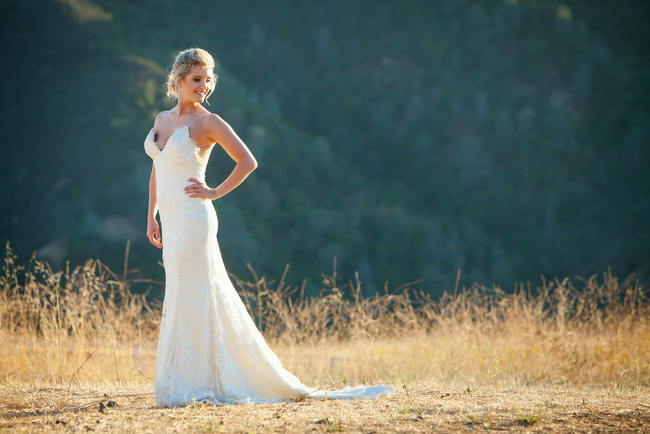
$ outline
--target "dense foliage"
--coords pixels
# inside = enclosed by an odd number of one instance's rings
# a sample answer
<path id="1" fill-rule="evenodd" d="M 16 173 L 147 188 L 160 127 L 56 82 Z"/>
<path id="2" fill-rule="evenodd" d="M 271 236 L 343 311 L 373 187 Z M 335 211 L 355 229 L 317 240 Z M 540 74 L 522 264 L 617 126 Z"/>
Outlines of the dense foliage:
<path id="1" fill-rule="evenodd" d="M 517 281 L 537 279 L 539 275 L 591 275 L 611 266 L 616 274 L 636 273 L 647 282 L 650 278 L 650 184 L 648 174 L 650 139 L 650 75 L 647 1 L 438 1 L 274 2 L 29 0 L 2 3 L 0 17 L 6 32 L 3 39 L 2 122 L 4 137 L 1 171 L 0 236 L 25 258 L 33 249 L 56 263 L 68 259 L 78 263 L 89 256 L 100 257 L 117 269 L 127 238 L 132 242 L 130 262 L 146 276 L 161 280 L 160 253 L 145 238 L 148 179 L 152 164 L 141 145 L 156 113 L 173 105 L 164 96 L 164 76 L 177 50 L 197 45 L 214 54 L 220 79 L 209 108 L 230 123 L 256 156 L 260 167 L 235 191 L 214 203 L 220 220 L 219 238 L 227 269 L 244 278 L 248 261 L 258 273 L 277 277 L 286 263 L 291 264 L 288 280 L 308 278 L 307 293 L 316 293 L 321 273 L 331 270 L 334 255 L 339 273 L 349 279 L 357 270 L 368 292 L 421 278 L 422 289 L 434 295 L 453 285 L 459 267 L 463 282 L 495 282 L 507 288 Z M 234 166 L 224 151 L 213 151 L 207 179 L 215 187 Z"/>

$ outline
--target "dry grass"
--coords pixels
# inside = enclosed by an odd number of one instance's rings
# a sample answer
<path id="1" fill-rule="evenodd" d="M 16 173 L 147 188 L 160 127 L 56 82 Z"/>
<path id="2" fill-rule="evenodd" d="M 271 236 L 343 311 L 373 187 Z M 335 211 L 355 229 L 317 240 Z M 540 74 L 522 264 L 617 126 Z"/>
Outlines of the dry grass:
<path id="1" fill-rule="evenodd" d="M 286 430 L 415 431 L 482 428 L 497 429 L 520 427 L 528 429 L 603 430 L 636 429 L 649 418 L 648 391 L 650 384 L 650 299 L 632 275 L 621 281 L 610 273 L 579 280 L 579 288 L 569 278 L 544 280 L 536 287 L 520 285 L 510 294 L 495 286 L 458 287 L 436 300 L 406 284 L 373 297 L 363 297 L 359 280 L 340 283 L 336 271 L 323 277 L 323 290 L 320 298 L 305 298 L 302 288 L 285 285 L 286 271 L 277 282 L 254 274 L 251 282 L 231 276 L 251 314 L 287 368 L 309 385 L 335 387 L 345 384 L 392 383 L 399 388 L 398 396 L 370 401 L 336 402 L 310 401 L 255 406 L 254 412 L 238 407 L 155 410 L 152 393 L 155 370 L 155 353 L 161 305 L 131 291 L 127 252 L 121 276 L 93 258 L 80 266 L 57 271 L 35 258 L 22 270 L 8 243 L 0 280 L 0 374 L 2 389 L 0 429 L 104 428 L 123 430 L 130 426 L 139 431 L 156 420 L 169 430 L 189 431 Z M 120 406 L 97 412 L 98 400 L 108 401 L 112 397 Z"/>

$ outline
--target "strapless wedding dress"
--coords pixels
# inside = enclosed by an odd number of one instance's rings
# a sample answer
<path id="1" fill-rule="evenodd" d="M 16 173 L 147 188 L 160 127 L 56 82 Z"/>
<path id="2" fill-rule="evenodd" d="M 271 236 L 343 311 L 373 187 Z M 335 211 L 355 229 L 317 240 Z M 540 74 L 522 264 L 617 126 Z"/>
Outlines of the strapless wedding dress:
<path id="1" fill-rule="evenodd" d="M 241 403 L 270 403 L 287 401 L 302 394 L 308 398 L 334 398 L 341 399 L 372 398 L 396 393 L 393 386 L 383 385 L 348 387 L 337 390 L 318 390 L 306 386 L 295 376 L 284 368 L 257 328 L 227 274 L 217 240 L 218 219 L 212 200 L 187 196 L 184 190 L 192 177 L 204 182 L 207 159 L 200 156 L 196 144 L 189 134 L 189 125 L 175 130 L 161 151 L 153 139 L 153 127 L 144 141 L 145 152 L 152 158 L 156 174 L 156 184 L 162 235 L 162 256 L 165 273 L 165 290 L 156 361 L 155 402 L 162 407 L 180 406 L 195 401 L 206 401 L 217 405 Z"/>

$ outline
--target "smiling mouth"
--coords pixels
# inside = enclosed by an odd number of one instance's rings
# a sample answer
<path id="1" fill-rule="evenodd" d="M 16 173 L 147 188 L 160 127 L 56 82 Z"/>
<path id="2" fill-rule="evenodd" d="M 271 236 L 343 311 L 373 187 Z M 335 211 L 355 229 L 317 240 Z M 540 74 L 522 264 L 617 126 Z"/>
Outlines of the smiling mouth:
<path id="1" fill-rule="evenodd" d="M 203 97 L 207 94 L 204 92 L 195 92 L 196 94 L 202 97 Z"/>

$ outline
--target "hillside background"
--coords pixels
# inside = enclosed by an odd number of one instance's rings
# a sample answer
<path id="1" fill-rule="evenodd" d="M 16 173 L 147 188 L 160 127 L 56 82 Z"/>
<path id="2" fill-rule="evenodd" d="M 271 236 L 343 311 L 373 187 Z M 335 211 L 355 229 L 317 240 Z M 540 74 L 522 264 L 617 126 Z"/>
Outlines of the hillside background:
<path id="1" fill-rule="evenodd" d="M 0 196 L 0 236 L 26 262 L 33 251 L 57 267 L 95 257 L 120 270 L 127 240 L 131 241 L 129 266 L 140 270 L 134 276 L 164 280 L 160 252 L 145 239 L 150 160 L 142 145 L 157 112 L 174 106 L 164 95 L 164 77 L 178 50 L 198 45 L 214 54 L 219 81 L 207 107 L 230 123 L 254 154 L 260 166 L 240 187 L 214 203 L 220 221 L 219 241 L 227 268 L 240 277 L 250 277 L 247 262 L 260 274 L 278 278 L 289 263 L 288 281 L 307 279 L 307 293 L 317 294 L 321 273 L 330 272 L 334 255 L 341 277 L 352 280 L 357 270 L 367 293 L 419 279 L 419 287 L 435 296 L 454 285 L 457 269 L 462 269 L 461 283 L 496 283 L 509 290 L 517 282 L 555 276 L 588 276 L 608 269 L 622 276 L 635 272 L 644 283 L 650 282 L 650 58 L 650 3 L 643 1 L 385 1 L 271 2 L 26 0 L 1 2 L 2 42 Z M 215 187 L 235 165 L 223 150 L 214 149 L 208 169 L 208 184 Z M 162 287 L 156 286 L 152 294 L 162 297 Z"/>

